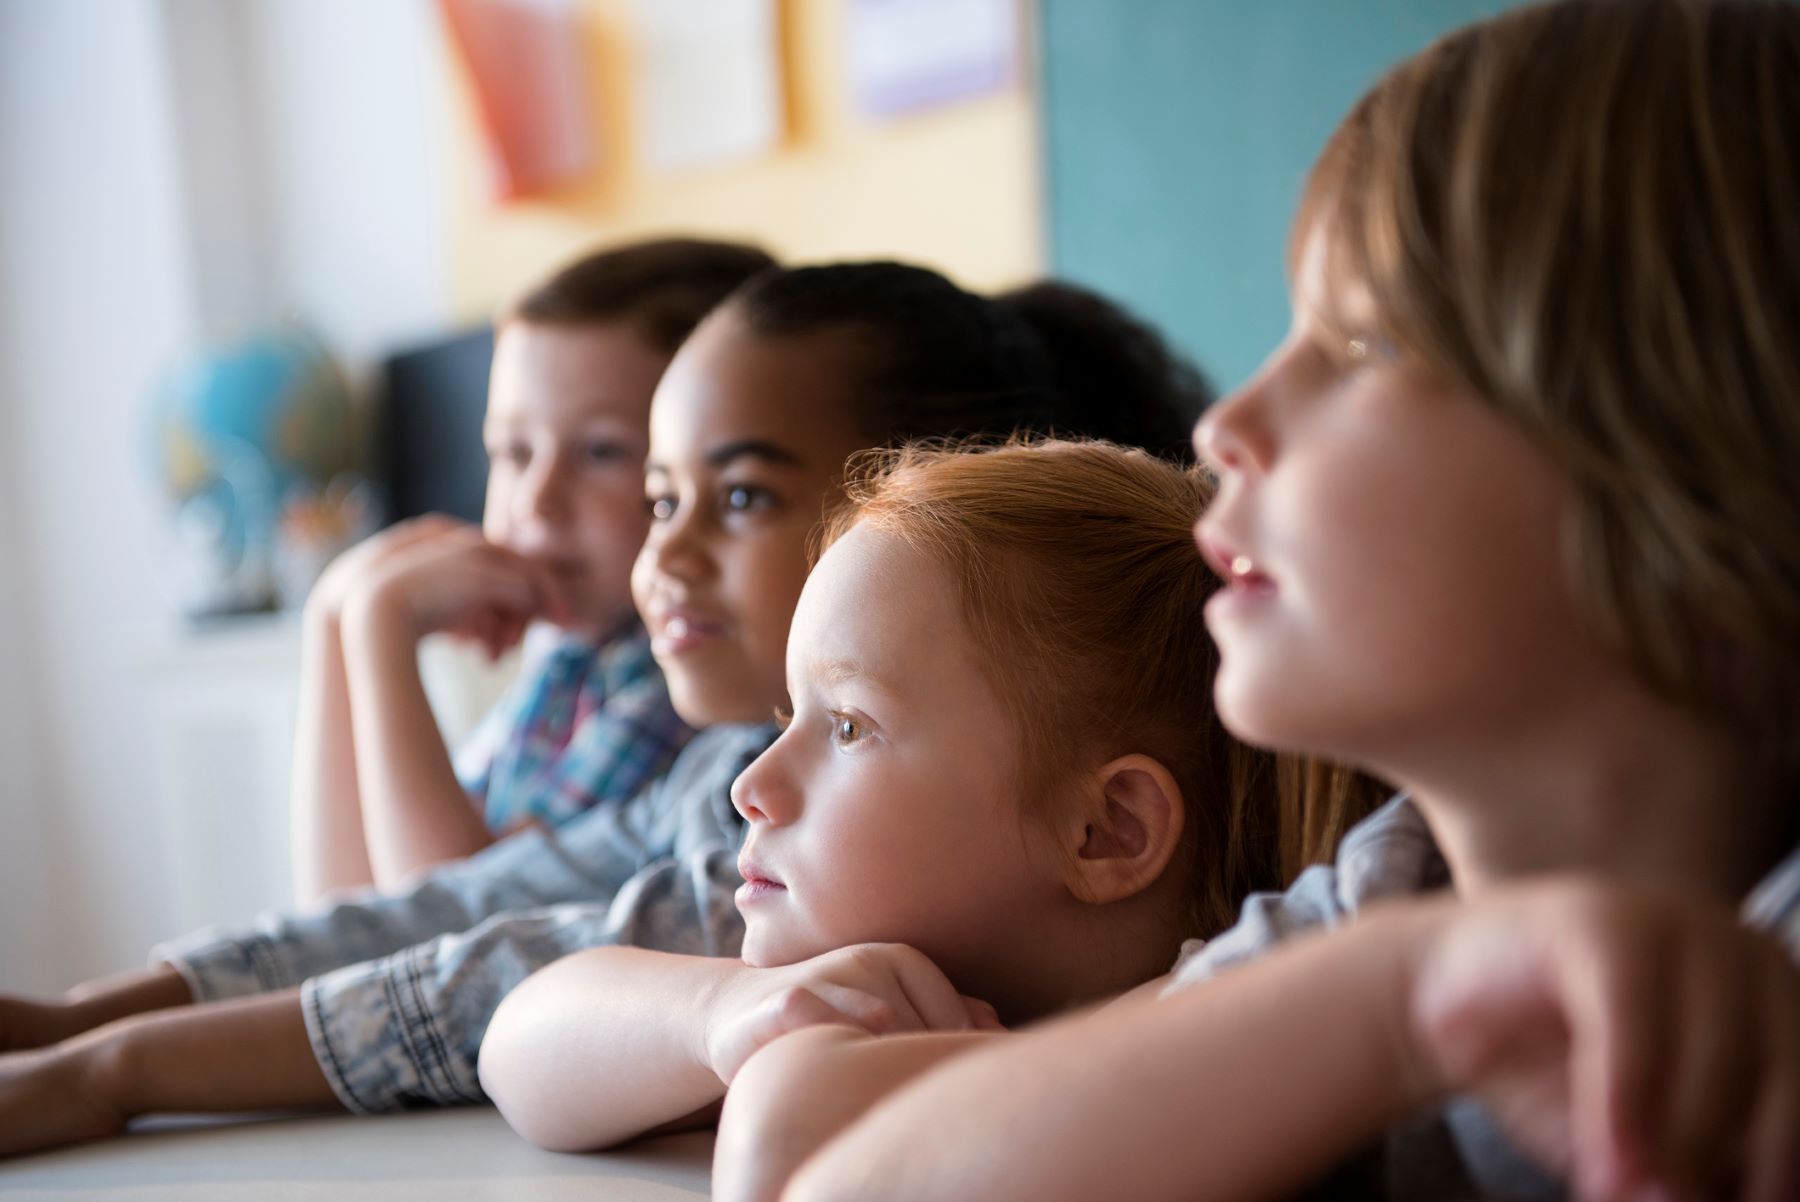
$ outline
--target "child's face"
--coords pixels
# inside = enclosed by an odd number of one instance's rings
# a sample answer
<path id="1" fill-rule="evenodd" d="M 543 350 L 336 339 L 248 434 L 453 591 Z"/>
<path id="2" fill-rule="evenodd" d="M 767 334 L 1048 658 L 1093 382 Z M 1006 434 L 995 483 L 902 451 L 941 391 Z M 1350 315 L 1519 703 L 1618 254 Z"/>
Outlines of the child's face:
<path id="1" fill-rule="evenodd" d="M 602 632 L 630 616 L 629 574 L 646 529 L 641 489 L 650 399 L 668 359 L 623 323 L 558 326 L 511 321 L 500 328 L 495 347 L 483 436 L 491 460 L 482 527 L 487 538 L 544 564 L 561 584 L 582 628 Z"/>
<path id="2" fill-rule="evenodd" d="M 848 397 L 853 344 L 831 336 L 769 339 L 755 336 L 727 310 L 706 321 L 682 348 L 658 388 L 651 414 L 651 446 L 638 505 L 648 496 L 652 524 L 632 574 L 633 596 L 647 626 L 676 710 L 691 725 L 768 721 L 786 702 L 784 659 L 789 624 L 807 572 L 808 538 L 840 485 L 847 457 L 868 444 L 855 427 Z"/>
<path id="3" fill-rule="evenodd" d="M 1381 770 L 1412 763 L 1470 733 L 1516 730 L 1546 694 L 1594 659 L 1565 586 L 1558 541 L 1570 488 L 1548 457 L 1490 407 L 1383 345 L 1367 292 L 1339 287 L 1333 309 L 1370 330 L 1361 353 L 1329 334 L 1317 315 L 1327 300 L 1323 241 L 1314 235 L 1296 279 L 1293 330 L 1250 383 L 1214 406 L 1196 430 L 1196 447 L 1220 471 L 1220 489 L 1198 530 L 1203 549 L 1230 585 L 1208 604 L 1205 619 L 1223 654 L 1215 696 L 1231 730 L 1252 743 L 1333 755 Z"/>
<path id="4" fill-rule="evenodd" d="M 748 925 L 742 955 L 753 966 L 789 963 L 858 942 L 905 942 L 925 952 L 955 980 L 969 980 L 982 963 L 1056 909 L 1059 887 L 1046 828 L 1021 820 L 1015 728 L 999 697 L 976 665 L 982 657 L 966 627 L 951 576 L 940 564 L 888 534 L 857 525 L 827 550 L 804 587 L 787 652 L 793 719 L 781 738 L 736 781 L 732 800 L 752 826 L 739 862 L 747 881 L 737 900 Z"/>

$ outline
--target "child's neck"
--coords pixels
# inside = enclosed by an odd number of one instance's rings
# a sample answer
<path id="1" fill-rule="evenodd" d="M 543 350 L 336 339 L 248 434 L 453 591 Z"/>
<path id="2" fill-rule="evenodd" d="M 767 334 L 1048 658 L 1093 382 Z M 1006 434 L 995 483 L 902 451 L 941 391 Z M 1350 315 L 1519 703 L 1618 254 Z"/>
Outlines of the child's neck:
<path id="1" fill-rule="evenodd" d="M 1165 896 L 1161 881 L 1144 895 L 1099 906 L 1070 901 L 1061 910 L 1047 911 L 1031 929 L 997 933 L 993 945 L 961 964 L 940 964 L 961 991 L 991 1003 L 1007 1027 L 1034 1021 L 1129 991 L 1169 971 L 1179 949 L 1180 938 L 1171 935 L 1170 912 L 1183 908 Z"/>
<path id="2" fill-rule="evenodd" d="M 1503 730 L 1461 740 L 1439 740 L 1408 767 L 1396 766 L 1391 778 L 1408 784 L 1447 858 L 1458 891 L 1468 895 L 1525 875 L 1581 870 L 1647 886 L 1697 888 L 1733 904 L 1788 852 L 1794 835 L 1790 804 L 1774 774 L 1743 737 L 1634 685 L 1571 696 Z"/>

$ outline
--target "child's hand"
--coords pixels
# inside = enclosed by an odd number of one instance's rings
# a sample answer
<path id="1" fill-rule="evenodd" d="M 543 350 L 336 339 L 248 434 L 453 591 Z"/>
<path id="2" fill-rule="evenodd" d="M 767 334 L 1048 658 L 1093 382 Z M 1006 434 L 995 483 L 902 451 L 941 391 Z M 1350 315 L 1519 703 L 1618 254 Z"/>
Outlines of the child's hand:
<path id="1" fill-rule="evenodd" d="M 805 1027 L 826 1024 L 848 1025 L 876 1035 L 902 1032 L 1001 1029 L 997 1018 L 988 1003 L 962 996 L 932 961 L 912 947 L 896 944 L 865 944 L 842 948 L 794 965 L 767 969 L 746 969 L 732 977 L 715 1002 L 705 1035 L 707 1062 L 726 1085 L 754 1052 L 780 1036 Z"/>
<path id="2" fill-rule="evenodd" d="M 1569 1178 L 1579 1197 L 1590 1202 L 1696 1197 L 1771 1202 L 1800 1198 L 1800 971 L 1777 944 L 1741 926 L 1730 913 L 1689 897 L 1632 893 L 1588 883 L 1564 882 L 1530 888 L 1455 908 L 1419 963 L 1412 991 L 1411 1025 L 1427 1066 L 1450 1090 L 1478 1095 L 1524 1150 Z"/>
<path id="3" fill-rule="evenodd" d="M 128 1117 L 106 1083 L 106 1045 L 91 1041 L 79 1041 L 37 1051 L 0 1054 L 0 1158 L 58 1146 L 97 1139 L 123 1131 Z"/>
<path id="4" fill-rule="evenodd" d="M 400 548 L 374 562 L 353 586 L 345 605 L 394 616 L 414 639 L 433 633 L 445 633 L 481 642 L 491 657 L 497 657 L 519 640 L 531 620 L 541 617 L 566 625 L 575 619 L 559 582 L 544 566 L 490 541 L 475 527 L 457 526 Z"/>
<path id="5" fill-rule="evenodd" d="M 468 529 L 467 524 L 445 515 L 430 514 L 400 522 L 348 548 L 331 561 L 309 592 L 305 606 L 309 615 L 334 619 L 341 617 L 345 603 L 358 584 L 371 576 L 383 562 L 420 543 L 451 531 Z"/>

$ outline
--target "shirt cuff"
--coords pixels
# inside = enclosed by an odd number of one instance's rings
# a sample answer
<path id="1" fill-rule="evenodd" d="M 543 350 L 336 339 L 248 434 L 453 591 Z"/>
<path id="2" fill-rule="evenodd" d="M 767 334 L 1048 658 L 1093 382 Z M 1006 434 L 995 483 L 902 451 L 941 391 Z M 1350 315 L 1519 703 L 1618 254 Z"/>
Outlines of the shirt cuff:
<path id="1" fill-rule="evenodd" d="M 226 937 L 215 931 L 204 931 L 152 947 L 149 959 L 151 967 L 167 964 L 175 969 L 187 983 L 196 1003 L 253 995 L 293 987 L 297 982 L 289 979 L 271 941 L 260 934 Z"/>
<path id="2" fill-rule="evenodd" d="M 300 990 L 305 1026 L 316 1058 L 332 1090 L 347 1109 L 356 1114 L 382 1113 L 421 1103 L 449 1105 L 481 1101 L 483 1097 L 473 1062 L 453 1050 L 422 986 L 432 952 L 428 945 L 399 952 L 377 961 L 343 968 L 305 982 Z"/>

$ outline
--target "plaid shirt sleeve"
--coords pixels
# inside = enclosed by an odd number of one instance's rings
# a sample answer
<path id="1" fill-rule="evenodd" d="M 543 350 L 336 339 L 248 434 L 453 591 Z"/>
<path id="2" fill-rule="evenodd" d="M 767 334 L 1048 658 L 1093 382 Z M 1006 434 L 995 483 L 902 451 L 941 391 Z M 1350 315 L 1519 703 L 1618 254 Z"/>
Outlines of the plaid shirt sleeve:
<path id="1" fill-rule="evenodd" d="M 629 798 L 665 771 L 693 734 L 674 711 L 661 672 L 651 655 L 648 636 L 639 630 L 604 647 L 588 685 L 596 703 L 576 726 L 565 749 L 524 788 L 530 797 L 514 800 L 507 808 L 557 827 L 595 805 Z"/>

